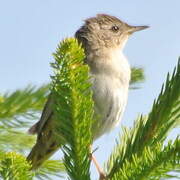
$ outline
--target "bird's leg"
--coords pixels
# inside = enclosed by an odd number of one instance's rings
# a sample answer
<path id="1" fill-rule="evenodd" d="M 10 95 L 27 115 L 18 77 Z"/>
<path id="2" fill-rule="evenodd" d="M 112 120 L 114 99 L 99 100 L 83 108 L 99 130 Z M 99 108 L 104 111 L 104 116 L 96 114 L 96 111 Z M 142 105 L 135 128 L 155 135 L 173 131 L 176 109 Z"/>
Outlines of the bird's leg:
<path id="1" fill-rule="evenodd" d="M 99 180 L 105 180 L 106 178 L 106 176 L 103 170 L 100 166 L 95 157 L 93 154 L 95 152 L 91 152 L 90 157 L 90 158 L 94 164 L 98 172 L 100 177 Z"/>
<path id="2" fill-rule="evenodd" d="M 105 180 L 106 178 L 106 177 L 105 173 L 104 173 L 102 168 L 101 168 L 94 155 L 92 153 L 91 155 L 91 159 L 93 162 L 98 172 L 100 177 L 99 180 Z"/>

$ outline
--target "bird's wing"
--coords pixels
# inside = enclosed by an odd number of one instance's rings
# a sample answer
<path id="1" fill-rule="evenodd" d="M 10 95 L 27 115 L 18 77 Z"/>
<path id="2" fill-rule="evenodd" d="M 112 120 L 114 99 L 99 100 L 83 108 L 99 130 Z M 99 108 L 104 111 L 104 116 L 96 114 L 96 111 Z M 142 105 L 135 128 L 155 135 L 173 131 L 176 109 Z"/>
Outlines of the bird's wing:
<path id="1" fill-rule="evenodd" d="M 50 94 L 46 103 L 42 112 L 42 114 L 40 120 L 31 127 L 28 131 L 29 134 L 39 134 L 41 131 L 44 125 L 48 120 L 53 115 L 52 106 L 54 102 L 54 101 L 51 94 Z"/>
<path id="2" fill-rule="evenodd" d="M 50 94 L 48 99 L 43 110 L 40 120 L 34 125 L 29 129 L 29 133 L 33 134 L 37 134 L 37 138 L 36 143 L 32 149 L 30 153 L 27 158 L 27 160 L 31 163 L 32 167 L 32 169 L 36 169 L 55 152 L 57 151 L 60 146 L 59 142 L 54 134 L 54 128 L 53 113 L 52 106 L 54 102 L 54 101 L 51 94 Z"/>

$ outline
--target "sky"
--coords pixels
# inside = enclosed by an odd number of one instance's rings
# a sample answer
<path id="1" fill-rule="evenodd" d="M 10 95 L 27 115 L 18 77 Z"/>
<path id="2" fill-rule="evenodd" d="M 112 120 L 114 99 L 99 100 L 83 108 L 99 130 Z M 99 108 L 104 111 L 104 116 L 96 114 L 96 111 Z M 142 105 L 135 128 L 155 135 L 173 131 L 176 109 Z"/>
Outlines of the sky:
<path id="1" fill-rule="evenodd" d="M 125 48 L 124 52 L 131 66 L 136 66 L 143 67 L 145 71 L 146 81 L 139 85 L 141 88 L 137 90 L 130 90 L 127 108 L 122 120 L 122 125 L 131 126 L 136 118 L 141 113 L 147 114 L 152 106 L 153 101 L 159 94 L 162 84 L 166 78 L 167 72 L 171 72 L 177 63 L 180 52 L 180 21 L 179 23 L 180 13 L 179 9 L 180 5 L 180 0 L 167 1 L 163 0 L 153 0 L 149 1 L 139 0 L 134 1 L 130 0 L 112 0 L 108 1 L 102 0 L 97 1 L 95 0 L 88 1 L 78 0 L 74 1 L 70 0 L 63 1 L 57 0 L 4 0 L 0 0 L 0 89 L 0 93 L 25 87 L 28 83 L 39 86 L 50 81 L 50 76 L 52 73 L 49 63 L 53 61 L 52 53 L 55 52 L 57 45 L 63 38 L 73 36 L 75 32 L 82 24 L 84 19 L 95 15 L 98 13 L 105 13 L 116 16 L 132 25 L 150 25 L 149 29 L 133 34 L 130 38 Z M 95 142 L 94 148 L 99 147 L 95 154 L 101 165 L 106 160 L 114 145 L 120 131 L 120 125 L 114 131 L 109 134 L 104 136 Z M 97 179 L 97 174 L 94 167 L 92 167 L 92 179 Z M 178 132 L 178 128 L 170 134 L 170 138 L 174 138 Z"/>

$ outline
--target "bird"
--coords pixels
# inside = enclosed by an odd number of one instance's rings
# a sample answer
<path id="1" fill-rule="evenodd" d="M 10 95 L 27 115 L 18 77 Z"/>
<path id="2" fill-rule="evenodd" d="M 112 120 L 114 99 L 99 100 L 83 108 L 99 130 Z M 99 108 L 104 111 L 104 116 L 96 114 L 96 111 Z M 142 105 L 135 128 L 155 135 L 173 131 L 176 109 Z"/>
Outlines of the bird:
<path id="1" fill-rule="evenodd" d="M 127 103 L 129 86 L 131 74 L 131 69 L 128 61 L 123 52 L 124 47 L 129 37 L 135 32 L 148 28 L 150 26 L 132 26 L 116 17 L 108 14 L 98 14 L 94 17 L 87 18 L 82 26 L 75 32 L 75 37 L 84 49 L 85 55 L 84 63 L 89 66 L 89 72 L 91 79 L 94 105 L 94 117 L 98 116 L 98 123 L 93 124 L 92 132 L 94 140 L 109 132 L 117 126 L 121 120 Z M 54 102 L 53 96 L 50 94 L 42 112 L 40 120 L 28 130 L 30 134 L 37 134 L 37 139 L 35 144 L 27 158 L 32 164 L 32 169 L 36 169 L 55 152 L 59 149 L 61 145 L 56 138 L 53 131 L 54 121 L 53 117 L 54 115 L 52 106 Z"/>

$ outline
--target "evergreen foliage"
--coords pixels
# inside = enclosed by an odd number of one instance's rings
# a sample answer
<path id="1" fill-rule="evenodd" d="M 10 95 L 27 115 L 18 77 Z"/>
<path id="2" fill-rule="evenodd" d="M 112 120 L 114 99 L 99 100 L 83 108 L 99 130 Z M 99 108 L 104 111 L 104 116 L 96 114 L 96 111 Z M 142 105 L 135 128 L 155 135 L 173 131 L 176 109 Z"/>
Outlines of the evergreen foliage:
<path id="1" fill-rule="evenodd" d="M 108 163 L 107 164 L 107 169 L 110 171 L 108 176 L 111 180 L 115 177 L 118 172 L 122 170 L 124 164 L 128 161 L 132 162 L 134 156 L 141 156 L 145 149 L 151 149 L 152 152 L 159 146 L 159 142 L 162 146 L 167 137 L 169 131 L 176 127 L 179 123 L 180 119 L 180 59 L 177 66 L 174 70 L 172 77 L 168 74 L 166 82 L 163 86 L 159 96 L 157 100 L 155 100 L 151 111 L 148 116 L 141 115 L 135 122 L 134 127 L 129 129 L 125 128 L 122 136 L 121 136 L 117 145 L 112 153 Z M 175 142 L 179 148 L 179 138 Z M 175 154 L 171 157 L 175 159 Z M 180 159 L 180 155 L 176 157 Z M 161 149 L 163 153 L 163 148 L 161 148 Z M 163 163 L 163 159 L 159 159 L 162 161 Z M 171 146 L 173 150 L 173 145 Z M 154 170 L 157 171 L 157 169 Z M 172 165 L 173 167 L 173 162 Z M 114 178 L 117 179 L 119 178 Z"/>
<path id="2" fill-rule="evenodd" d="M 13 127 L 14 128 L 22 127 L 22 123 L 24 127 L 30 124 L 28 120 L 31 120 L 37 117 L 36 113 L 43 109 L 42 108 L 42 107 L 46 99 L 48 87 L 48 85 L 44 85 L 38 88 L 34 86 L 28 85 L 27 87 L 21 90 L 16 90 L 15 92 L 9 93 L 5 93 L 0 99 L 0 126 L 2 126 L 5 128 L 9 128 Z M 22 120 L 23 117 L 27 120 L 26 121 Z"/>
<path id="3" fill-rule="evenodd" d="M 88 73 L 88 66 L 83 64 L 83 60 L 84 54 L 83 50 L 78 44 L 77 40 L 71 38 L 63 41 L 57 49 L 56 53 L 54 55 L 55 59 L 55 63 L 52 64 L 55 74 L 55 76 L 52 76 L 52 82 L 53 86 L 52 93 L 56 102 L 55 108 L 57 123 L 57 133 L 63 136 L 59 138 L 62 139 L 66 142 L 62 148 L 64 155 L 64 164 L 66 168 L 68 174 L 71 179 L 76 180 L 90 180 L 90 171 L 89 173 L 90 163 L 89 155 L 90 153 L 90 146 L 92 143 L 91 127 L 93 118 L 93 107 L 92 94 L 90 91 L 90 85 Z"/>
<path id="4" fill-rule="evenodd" d="M 131 70 L 131 78 L 130 85 L 130 89 L 137 89 L 140 87 L 133 85 L 141 82 L 143 82 L 145 79 L 144 74 L 144 70 L 142 68 L 136 67 L 132 67 Z"/>
<path id="5" fill-rule="evenodd" d="M 0 177 L 5 180 L 31 180 L 34 174 L 29 171 L 30 167 L 30 166 L 26 161 L 25 157 L 21 156 L 22 155 L 17 154 L 14 152 L 5 153 L 1 152 L 0 155 Z"/>
<path id="6" fill-rule="evenodd" d="M 0 97 L 0 168 L 5 167 L 0 173 L 0 177 L 4 179 L 13 180 L 24 180 L 33 178 L 29 178 L 34 176 L 40 179 L 49 179 L 54 176 L 58 176 L 62 177 L 62 172 L 64 172 L 64 166 L 61 160 L 50 160 L 46 161 L 40 169 L 36 172 L 30 172 L 28 167 L 25 165 L 27 164 L 25 155 L 32 147 L 35 142 L 35 136 L 27 134 L 27 129 L 34 121 L 39 119 L 39 113 L 42 109 L 46 100 L 48 92 L 49 85 L 43 85 L 37 89 L 37 87 L 28 85 L 27 87 L 21 90 L 17 90 L 11 93 L 6 93 Z M 5 158 L 12 159 L 12 162 L 18 162 L 14 165 L 4 166 Z M 11 177 L 17 171 L 20 173 L 15 176 Z M 19 161 L 22 164 L 19 167 Z M 24 171 L 19 171 L 20 168 Z M 6 153 L 4 152 L 10 152 L 10 154 Z M 23 178 L 21 178 L 21 173 L 22 175 Z M 26 173 L 27 177 L 25 178 Z"/>
<path id="7" fill-rule="evenodd" d="M 11 93 L 6 93 L 0 96 L 0 178 L 7 180 L 29 180 L 33 178 L 38 179 L 53 179 L 53 176 L 57 176 L 61 179 L 64 172 L 68 173 L 68 179 L 77 180 L 90 180 L 90 164 L 89 155 L 90 151 L 89 146 L 92 142 L 91 126 L 93 122 L 93 103 L 88 74 L 88 66 L 83 64 L 84 52 L 75 39 L 71 38 L 65 40 L 60 43 L 54 55 L 55 61 L 52 65 L 54 72 L 51 85 L 44 85 L 38 88 L 34 86 L 28 86 L 21 90 L 17 90 Z M 133 127 L 123 129 L 111 154 L 108 161 L 105 164 L 105 171 L 107 175 L 107 179 L 114 180 L 155 180 L 166 179 L 175 177 L 177 180 L 180 176 L 168 173 L 175 171 L 176 173 L 180 172 L 180 142 L 179 138 L 167 142 L 167 136 L 172 129 L 178 127 L 180 120 L 180 59 L 171 77 L 168 73 L 167 79 L 158 97 L 154 102 L 151 110 L 148 115 L 142 115 L 137 118 Z M 30 165 L 25 161 L 25 156 L 35 142 L 35 137 L 26 133 L 27 129 L 34 121 L 39 119 L 40 114 L 49 93 L 49 87 L 56 101 L 54 107 L 57 126 L 55 130 L 60 143 L 65 142 L 62 148 L 64 156 L 63 161 L 59 160 L 47 160 L 40 169 L 35 172 L 29 171 Z M 143 68 L 132 67 L 131 86 L 132 89 L 137 88 L 134 84 L 144 80 Z"/>

